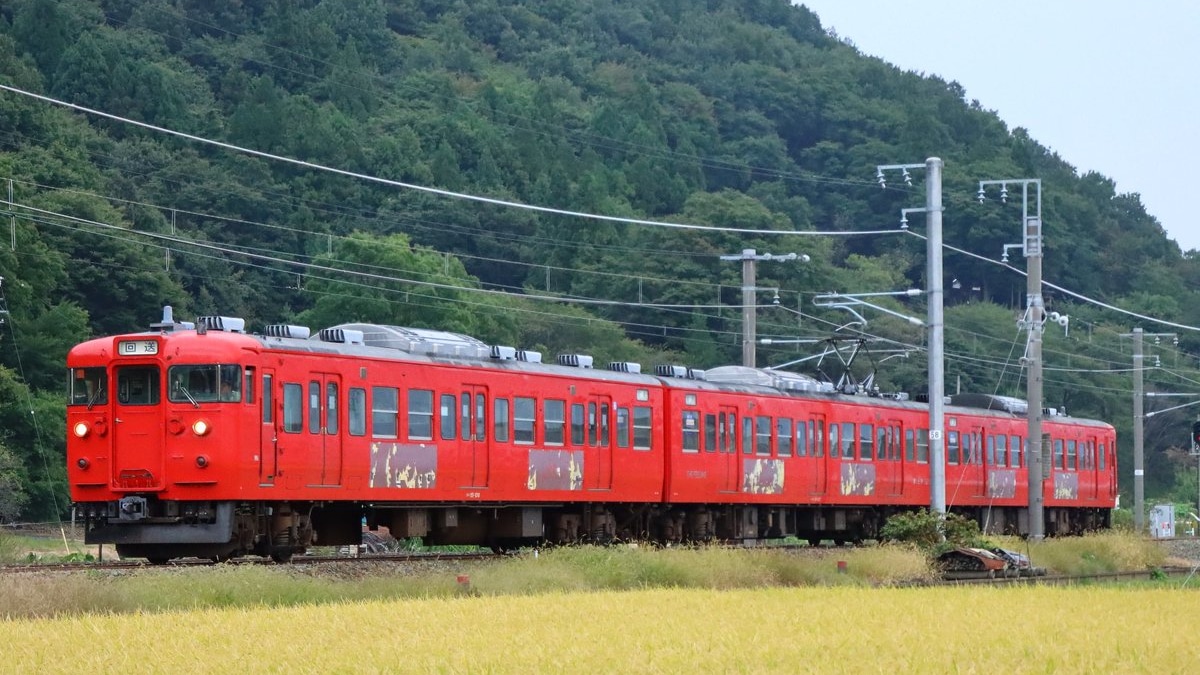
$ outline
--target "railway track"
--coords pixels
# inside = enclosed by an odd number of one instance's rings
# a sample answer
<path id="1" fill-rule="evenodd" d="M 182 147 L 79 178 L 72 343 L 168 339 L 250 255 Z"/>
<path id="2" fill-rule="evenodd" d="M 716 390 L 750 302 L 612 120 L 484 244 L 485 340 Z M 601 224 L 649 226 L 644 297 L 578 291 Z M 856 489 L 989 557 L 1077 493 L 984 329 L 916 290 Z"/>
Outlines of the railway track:
<path id="1" fill-rule="evenodd" d="M 219 562 L 199 558 L 177 559 L 162 565 L 153 565 L 141 560 L 82 561 L 25 563 L 0 565 L 0 574 L 47 573 L 89 571 L 128 571 L 179 568 L 220 565 L 264 565 L 280 567 L 298 567 L 324 565 L 344 565 L 384 563 L 389 564 L 411 564 L 416 565 L 493 559 L 499 556 L 494 553 L 465 552 L 461 553 L 433 553 L 375 554 L 356 556 L 317 556 L 313 555 L 297 556 L 289 563 L 278 563 L 266 558 L 248 557 Z"/>

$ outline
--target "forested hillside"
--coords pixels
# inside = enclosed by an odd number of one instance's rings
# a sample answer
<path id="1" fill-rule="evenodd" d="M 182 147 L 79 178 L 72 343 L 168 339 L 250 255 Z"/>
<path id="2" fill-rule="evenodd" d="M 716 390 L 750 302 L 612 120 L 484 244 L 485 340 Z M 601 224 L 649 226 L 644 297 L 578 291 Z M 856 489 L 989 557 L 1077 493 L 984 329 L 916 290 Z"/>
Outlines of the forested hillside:
<path id="1" fill-rule="evenodd" d="M 745 250 L 806 253 L 812 261 L 760 263 L 761 303 L 758 334 L 788 339 L 827 336 L 847 315 L 811 305 L 815 292 L 888 292 L 926 284 L 922 215 L 910 214 L 910 233 L 899 229 L 900 209 L 924 206 L 924 175 L 878 187 L 876 165 L 944 159 L 945 242 L 984 259 L 947 250 L 947 388 L 1022 395 L 1022 336 L 1014 327 L 1025 293 L 1025 278 L 995 261 L 1020 235 L 1020 201 L 976 203 L 979 180 L 1038 177 L 1044 182 L 1045 280 L 1106 304 L 1186 325 L 1200 325 L 1200 257 L 1181 252 L 1135 194 L 1117 194 L 1112 179 L 1085 173 L 966 96 L 960 84 L 900 70 L 830 36 L 813 13 L 782 0 L 5 0 L 0 3 L 0 84 L 16 89 L 0 91 L 0 190 L 8 190 L 0 245 L 0 431 L 0 520 L 52 518 L 67 511 L 63 469 L 63 356 L 87 336 L 146 329 L 169 303 L 180 317 L 210 314 L 243 316 L 252 330 L 277 321 L 323 326 L 356 320 L 461 331 L 491 342 L 616 359 L 709 366 L 739 361 L 741 264 L 719 258 Z M 1070 335 L 1046 331 L 1047 404 L 1111 421 L 1121 430 L 1122 488 L 1131 491 L 1129 343 L 1119 336 L 1140 323 L 1150 333 L 1172 330 L 1051 290 L 1049 308 L 1072 315 Z M 1147 492 L 1195 500 L 1195 466 L 1170 448 L 1185 444 L 1187 410 L 1154 418 L 1147 426 Z M 1184 331 L 1149 350 L 1163 367 L 1146 373 L 1150 389 L 1181 392 L 1196 386 L 1200 336 Z M 881 385 L 920 392 L 925 382 L 921 329 L 880 314 L 867 332 L 912 346 L 913 357 L 883 363 Z M 759 348 L 760 367 L 799 359 L 814 347 Z M 722 228 L 709 231 L 639 224 L 631 219 Z M 891 306 L 922 317 L 921 299 Z M 887 230 L 863 237 L 802 234 Z"/>

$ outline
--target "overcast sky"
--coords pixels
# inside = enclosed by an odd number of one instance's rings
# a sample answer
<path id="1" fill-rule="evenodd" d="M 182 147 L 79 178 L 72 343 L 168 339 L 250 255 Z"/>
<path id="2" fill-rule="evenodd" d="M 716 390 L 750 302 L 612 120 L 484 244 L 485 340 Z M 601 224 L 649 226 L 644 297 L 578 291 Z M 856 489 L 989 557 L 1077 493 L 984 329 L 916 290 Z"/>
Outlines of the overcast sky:
<path id="1" fill-rule="evenodd" d="M 867 54 L 879 57 L 903 69 L 938 75 L 963 86 L 968 100 L 978 100 L 984 109 L 995 111 L 1010 129 L 1020 127 L 1082 173 L 1096 171 L 1115 181 L 1118 193 L 1139 193 L 1146 208 L 1183 250 L 1200 249 L 1200 82 L 1200 3 L 1193 0 L 1009 0 L 1000 4 L 941 0 L 800 0 L 829 28 Z"/>

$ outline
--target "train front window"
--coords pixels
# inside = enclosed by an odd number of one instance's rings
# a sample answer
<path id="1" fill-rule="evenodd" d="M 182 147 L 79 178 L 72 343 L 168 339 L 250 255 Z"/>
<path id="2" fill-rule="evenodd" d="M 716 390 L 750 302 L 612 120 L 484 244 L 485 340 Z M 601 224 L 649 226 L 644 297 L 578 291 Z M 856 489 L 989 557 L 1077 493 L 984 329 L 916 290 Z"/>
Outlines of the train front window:
<path id="1" fill-rule="evenodd" d="M 174 403 L 227 402 L 240 402 L 242 398 L 242 386 L 243 378 L 241 366 L 232 365 L 203 364 L 205 365 L 184 365 L 171 367 L 168 372 L 169 389 L 168 400 Z"/>
<path id="2" fill-rule="evenodd" d="M 107 403 L 107 375 L 103 367 L 94 367 L 92 368 L 79 368 L 71 369 L 69 400 L 71 405 L 87 405 L 89 408 L 94 405 Z"/>
<path id="3" fill-rule="evenodd" d="M 155 366 L 128 366 L 117 369 L 117 400 L 124 405 L 154 405 L 159 403 L 159 384 L 160 370 Z"/>

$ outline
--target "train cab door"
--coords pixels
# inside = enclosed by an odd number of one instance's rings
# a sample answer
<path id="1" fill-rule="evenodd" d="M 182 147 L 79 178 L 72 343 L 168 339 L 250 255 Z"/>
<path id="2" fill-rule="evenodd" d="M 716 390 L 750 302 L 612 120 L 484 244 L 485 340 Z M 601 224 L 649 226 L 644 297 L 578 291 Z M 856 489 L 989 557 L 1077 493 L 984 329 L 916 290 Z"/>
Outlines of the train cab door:
<path id="1" fill-rule="evenodd" d="M 484 488 L 489 487 L 490 471 L 490 446 L 487 420 L 488 394 L 486 386 L 482 385 L 467 384 L 463 386 L 459 398 L 459 427 L 460 439 L 464 450 L 463 461 L 470 466 L 469 473 L 464 473 L 464 479 L 469 483 L 463 487 Z"/>
<path id="2" fill-rule="evenodd" d="M 590 395 L 587 400 L 585 415 L 586 433 L 585 468 L 591 468 L 584 473 L 589 479 L 589 489 L 602 490 L 611 490 L 613 481 L 613 456 L 610 438 L 609 412 L 612 408 L 611 397 L 600 395 Z"/>
<path id="3" fill-rule="evenodd" d="M 112 485 L 117 489 L 157 490 L 163 488 L 164 460 L 164 436 L 163 411 L 160 393 L 160 370 L 157 365 L 123 365 L 116 368 L 116 392 L 114 410 L 114 425 L 112 453 Z"/>
<path id="4" fill-rule="evenodd" d="M 341 377 L 334 373 L 314 373 L 308 387 L 308 415 L 309 435 L 319 437 L 318 445 L 321 449 L 321 485 L 334 486 L 341 484 L 342 470 L 342 451 L 340 417 L 341 405 Z"/>
<path id="5" fill-rule="evenodd" d="M 259 454 L 258 454 L 260 486 L 274 486 L 278 468 L 278 432 L 274 407 L 276 392 L 273 387 L 274 381 L 274 370 L 269 368 L 263 368 L 260 372 L 261 378 L 260 417 L 261 422 Z"/>
<path id="6" fill-rule="evenodd" d="M 722 457 L 720 470 L 724 475 L 720 482 L 721 492 L 732 493 L 738 492 L 741 486 L 740 473 L 740 464 L 737 441 L 738 435 L 738 414 L 735 406 L 719 406 L 718 419 L 718 452 Z"/>

